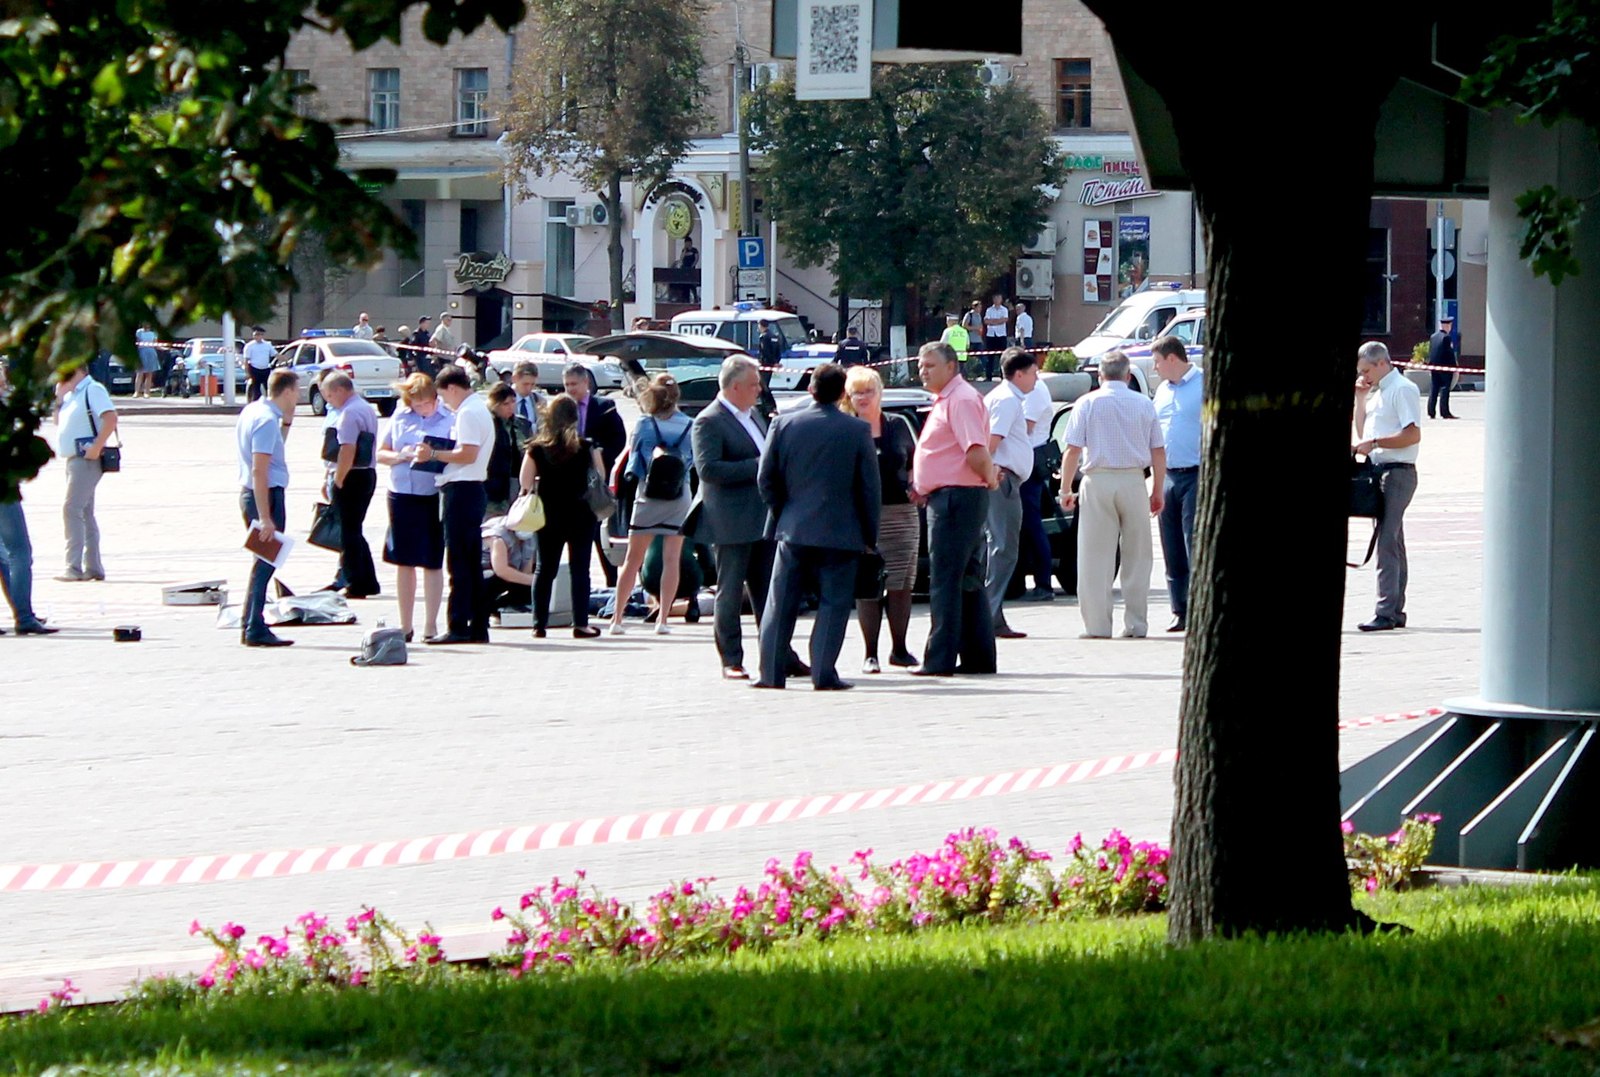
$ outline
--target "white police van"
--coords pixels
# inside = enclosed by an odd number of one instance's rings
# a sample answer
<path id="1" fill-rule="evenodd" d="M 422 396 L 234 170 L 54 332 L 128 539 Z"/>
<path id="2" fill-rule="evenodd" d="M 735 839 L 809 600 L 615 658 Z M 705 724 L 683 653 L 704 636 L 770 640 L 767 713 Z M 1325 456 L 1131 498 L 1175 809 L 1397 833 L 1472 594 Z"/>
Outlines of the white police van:
<path id="1" fill-rule="evenodd" d="M 671 319 L 671 331 L 682 335 L 715 337 L 732 342 L 754 357 L 759 357 L 760 321 L 769 321 L 784 340 L 783 359 L 784 370 L 771 375 L 769 385 L 772 390 L 808 388 L 810 372 L 833 357 L 833 346 L 822 348 L 809 347 L 806 332 L 800 319 L 791 312 L 740 303 L 726 309 L 690 311 L 678 314 Z"/>
<path id="2" fill-rule="evenodd" d="M 1176 282 L 1149 282 L 1121 303 L 1086 337 L 1071 347 L 1080 364 L 1094 363 L 1106 352 L 1155 339 L 1163 328 L 1180 313 L 1207 306 L 1204 289 L 1186 289 Z"/>

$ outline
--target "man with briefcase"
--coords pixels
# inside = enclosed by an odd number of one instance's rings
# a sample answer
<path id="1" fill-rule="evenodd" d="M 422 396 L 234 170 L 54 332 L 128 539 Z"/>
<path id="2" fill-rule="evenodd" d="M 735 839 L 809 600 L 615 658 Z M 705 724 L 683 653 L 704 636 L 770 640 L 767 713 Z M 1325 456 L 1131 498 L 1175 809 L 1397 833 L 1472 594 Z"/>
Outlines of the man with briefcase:
<path id="1" fill-rule="evenodd" d="M 1416 461 L 1421 437 L 1421 405 L 1419 389 L 1393 365 L 1385 344 L 1367 341 L 1358 351 L 1355 411 L 1356 454 L 1367 457 L 1377 472 L 1382 501 L 1376 540 L 1378 586 L 1375 616 L 1358 627 L 1365 632 L 1385 631 L 1406 626 L 1405 604 L 1408 568 L 1402 518 L 1417 489 Z"/>

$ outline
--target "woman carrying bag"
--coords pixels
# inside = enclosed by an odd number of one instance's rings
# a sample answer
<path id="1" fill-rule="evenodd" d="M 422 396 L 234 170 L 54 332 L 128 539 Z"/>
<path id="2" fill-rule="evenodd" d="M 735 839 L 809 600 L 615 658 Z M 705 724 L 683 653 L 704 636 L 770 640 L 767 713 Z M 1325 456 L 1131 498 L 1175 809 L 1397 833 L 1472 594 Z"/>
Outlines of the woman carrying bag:
<path id="1" fill-rule="evenodd" d="M 564 546 L 567 552 L 575 638 L 586 639 L 598 636 L 601 630 L 588 624 L 591 558 L 597 518 L 587 499 L 590 474 L 604 471 L 598 448 L 578 435 L 578 408 L 572 397 L 562 394 L 552 398 L 538 435 L 529 443 L 521 465 L 520 482 L 523 493 L 537 493 L 543 506 L 544 524 L 537 532 L 539 561 L 533 589 L 534 637 L 546 637 L 551 597 Z"/>
<path id="2" fill-rule="evenodd" d="M 382 555 L 384 561 L 395 566 L 399 612 L 407 643 L 414 638 L 414 610 L 419 569 L 423 576 L 425 607 L 424 639 L 438 634 L 438 616 L 444 592 L 444 541 L 436 473 L 412 468 L 416 449 L 426 437 L 447 438 L 451 430 L 452 416 L 442 405 L 431 377 L 417 372 L 398 384 L 401 406 L 382 429 L 377 446 L 376 460 L 390 468 L 387 501 L 390 522 Z"/>
<path id="3" fill-rule="evenodd" d="M 625 472 L 639 482 L 629 527 L 628 553 L 618 581 L 616 610 L 608 633 L 622 635 L 626 597 L 631 593 L 654 535 L 663 535 L 663 567 L 660 593 L 666 597 L 677 593 L 680 557 L 684 539 L 682 528 L 691 504 L 689 476 L 693 465 L 693 448 L 690 433 L 692 421 L 678 410 L 680 388 L 672 375 L 657 373 L 639 395 L 642 416 L 634 430 Z M 656 634 L 668 634 L 671 598 L 662 603 L 655 628 Z"/>

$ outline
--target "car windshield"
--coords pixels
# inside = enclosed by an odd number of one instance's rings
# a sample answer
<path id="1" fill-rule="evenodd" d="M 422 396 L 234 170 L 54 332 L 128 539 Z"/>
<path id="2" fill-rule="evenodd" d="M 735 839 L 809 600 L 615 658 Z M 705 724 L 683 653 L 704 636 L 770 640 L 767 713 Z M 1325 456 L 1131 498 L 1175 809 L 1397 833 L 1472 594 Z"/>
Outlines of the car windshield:
<path id="1" fill-rule="evenodd" d="M 1139 307 L 1125 304 L 1112 311 L 1095 329 L 1091 335 L 1105 335 L 1123 337 L 1132 337 L 1143 320 L 1145 311 Z"/>
<path id="2" fill-rule="evenodd" d="M 1169 335 L 1175 336 L 1186 345 L 1191 345 L 1195 343 L 1198 336 L 1198 332 L 1203 325 L 1203 319 L 1189 319 L 1188 320 L 1178 321 L 1171 325 L 1168 330 Z"/>
<path id="3" fill-rule="evenodd" d="M 326 347 L 329 353 L 333 356 L 342 358 L 349 357 L 370 356 L 384 357 L 388 355 L 381 346 L 369 340 L 353 339 L 346 340 L 332 340 L 327 342 Z"/>
<path id="4" fill-rule="evenodd" d="M 774 323 L 776 328 L 782 335 L 790 347 L 805 343 L 807 338 L 803 324 L 798 317 L 788 317 L 779 319 Z"/>

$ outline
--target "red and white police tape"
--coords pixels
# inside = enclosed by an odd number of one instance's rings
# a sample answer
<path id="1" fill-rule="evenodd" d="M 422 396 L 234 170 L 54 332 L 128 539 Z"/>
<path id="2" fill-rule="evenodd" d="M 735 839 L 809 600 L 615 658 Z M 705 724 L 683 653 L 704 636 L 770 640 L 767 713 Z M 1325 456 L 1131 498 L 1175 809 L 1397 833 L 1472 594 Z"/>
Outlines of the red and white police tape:
<path id="1" fill-rule="evenodd" d="M 257 879 L 375 867 L 431 863 L 539 850 L 602 845 L 711 833 L 881 808 L 948 802 L 1046 789 L 1175 762 L 1178 752 L 1171 748 L 963 779 L 929 782 L 849 793 L 657 811 L 345 846 L 138 860 L 43 864 L 0 865 L 0 892 L 111 889 Z M 1441 708 L 1394 713 L 1341 721 L 1343 730 L 1440 716 Z"/>

